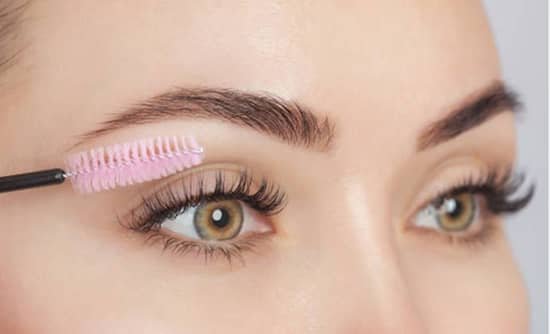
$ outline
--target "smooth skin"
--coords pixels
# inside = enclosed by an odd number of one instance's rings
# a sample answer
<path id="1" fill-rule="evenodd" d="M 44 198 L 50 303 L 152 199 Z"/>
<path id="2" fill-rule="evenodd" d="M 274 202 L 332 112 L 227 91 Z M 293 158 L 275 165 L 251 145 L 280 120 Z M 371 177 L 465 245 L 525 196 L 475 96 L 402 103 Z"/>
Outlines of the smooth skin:
<path id="1" fill-rule="evenodd" d="M 452 186 L 454 174 L 465 175 L 481 166 L 511 164 L 515 157 L 514 117 L 508 113 L 500 114 L 479 127 L 437 147 L 417 154 L 415 143 L 421 129 L 448 113 L 451 107 L 500 78 L 499 61 L 480 1 L 373 0 L 363 1 L 139 1 L 43 0 L 31 2 L 19 31 L 25 47 L 14 67 L 1 76 L 0 111 L 0 175 L 59 166 L 82 132 L 89 131 L 124 106 L 174 87 L 212 87 L 267 92 L 301 103 L 335 121 L 335 144 L 330 153 L 311 152 L 236 126 L 218 122 L 183 120 L 132 127 L 86 143 L 88 147 L 156 135 L 197 132 L 212 161 L 243 164 L 276 180 L 289 196 L 288 206 L 274 218 L 275 236 L 254 254 L 243 254 L 247 265 L 205 264 L 201 259 L 173 254 L 143 243 L 143 237 L 116 224 L 116 213 L 125 210 L 141 189 L 153 189 L 152 184 L 89 196 L 76 196 L 68 185 L 0 195 L 0 333 L 281 333 L 527 333 L 528 316 L 526 294 L 501 225 L 493 238 L 473 247 L 450 244 L 403 228 L 431 183 Z"/>

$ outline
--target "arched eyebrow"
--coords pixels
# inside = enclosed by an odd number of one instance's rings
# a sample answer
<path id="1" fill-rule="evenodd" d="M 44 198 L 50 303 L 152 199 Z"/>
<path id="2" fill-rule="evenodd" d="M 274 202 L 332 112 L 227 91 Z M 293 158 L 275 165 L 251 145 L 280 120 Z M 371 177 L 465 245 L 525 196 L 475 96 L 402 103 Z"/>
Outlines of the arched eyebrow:
<path id="1" fill-rule="evenodd" d="M 450 140 L 484 123 L 494 116 L 503 112 L 510 112 L 517 113 L 521 108 L 521 104 L 518 97 L 518 94 L 508 87 L 501 81 L 497 81 L 468 98 L 443 118 L 431 123 L 422 131 L 417 140 L 417 151 L 422 151 Z"/>
<path id="2" fill-rule="evenodd" d="M 88 132 L 81 136 L 82 141 L 98 137 L 114 131 L 134 125 L 148 124 L 165 120 L 182 119 L 210 119 L 222 121 L 255 130 L 259 132 L 279 139 L 291 145 L 303 147 L 313 150 L 325 152 L 330 149 L 334 136 L 334 125 L 328 118 L 317 115 L 298 103 L 285 100 L 267 93 L 254 93 L 228 89 L 200 89 L 176 88 L 133 105 L 120 113 L 115 114 L 108 120 L 100 124 L 99 128 Z"/>

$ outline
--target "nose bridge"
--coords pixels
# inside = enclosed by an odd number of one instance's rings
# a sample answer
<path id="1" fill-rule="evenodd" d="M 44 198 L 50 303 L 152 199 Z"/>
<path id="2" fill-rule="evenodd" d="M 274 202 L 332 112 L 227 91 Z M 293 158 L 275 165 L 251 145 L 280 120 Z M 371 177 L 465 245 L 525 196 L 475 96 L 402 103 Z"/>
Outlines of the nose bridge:
<path id="1" fill-rule="evenodd" d="M 342 204 L 340 210 L 331 210 L 325 218 L 320 239 L 320 275 L 324 278 L 321 283 L 321 301 L 324 315 L 320 318 L 327 322 L 327 327 L 338 332 L 415 333 L 425 333 L 423 325 L 418 316 L 399 263 L 399 254 L 394 244 L 393 230 L 387 209 L 388 204 L 384 202 L 383 186 L 378 186 L 367 188 L 359 176 L 345 180 L 332 187 L 331 195 L 324 199 L 330 202 L 338 199 Z"/>

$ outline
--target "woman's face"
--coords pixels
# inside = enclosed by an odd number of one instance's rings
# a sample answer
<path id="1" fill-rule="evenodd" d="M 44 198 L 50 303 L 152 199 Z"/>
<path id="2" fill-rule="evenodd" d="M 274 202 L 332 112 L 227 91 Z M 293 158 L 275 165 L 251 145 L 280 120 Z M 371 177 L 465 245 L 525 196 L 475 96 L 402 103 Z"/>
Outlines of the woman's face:
<path id="1" fill-rule="evenodd" d="M 499 85 L 499 64 L 482 6 L 478 1 L 93 1 L 34 0 L 26 9 L 13 48 L 23 47 L 13 66 L 0 76 L 1 175 L 61 166 L 67 153 L 155 136 L 194 134 L 207 152 L 202 166 L 163 180 L 91 195 L 78 195 L 67 185 L 0 195 L 0 331 L 14 333 L 434 333 L 525 333 L 529 314 L 524 289 L 505 237 L 498 204 L 500 193 L 490 193 L 515 158 L 513 100 Z M 166 206 L 167 191 L 203 177 L 207 188 L 221 174 L 228 189 L 243 176 L 238 170 L 246 168 L 252 181 L 249 192 L 258 192 L 258 178 L 272 185 L 258 204 L 242 194 L 240 202 L 226 193 L 221 201 L 202 200 L 182 215 L 162 220 L 177 225 L 187 218 L 196 229 L 197 211 L 216 216 L 206 205 L 226 205 L 232 223 L 252 232 L 229 236 L 227 240 L 196 240 L 190 236 L 161 226 L 159 238 L 130 229 L 147 221 L 128 213 Z M 277 202 L 277 193 L 286 197 L 273 211 L 265 210 L 265 199 Z M 277 107 L 268 95 L 301 105 Z M 189 105 L 190 96 L 206 101 L 203 106 Z M 161 94 L 171 106 L 157 105 Z M 208 90 L 230 89 L 233 94 Z M 152 207 L 150 198 L 161 198 Z"/>

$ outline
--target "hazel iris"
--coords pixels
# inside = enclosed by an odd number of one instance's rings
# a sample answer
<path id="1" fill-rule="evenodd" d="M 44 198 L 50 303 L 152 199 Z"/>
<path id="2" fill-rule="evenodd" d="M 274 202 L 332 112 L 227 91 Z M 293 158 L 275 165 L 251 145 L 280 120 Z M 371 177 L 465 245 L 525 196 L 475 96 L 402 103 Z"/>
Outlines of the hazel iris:
<path id="1" fill-rule="evenodd" d="M 215 201 L 203 203 L 197 207 L 193 218 L 193 222 L 196 232 L 202 239 L 209 240 L 226 240 L 231 239 L 237 236 L 241 229 L 243 224 L 243 210 L 241 202 L 237 200 L 226 200 L 224 201 Z"/>
<path id="2" fill-rule="evenodd" d="M 445 198 L 438 208 L 437 221 L 439 225 L 443 230 L 450 231 L 461 231 L 466 229 L 474 220 L 477 209 L 474 195 L 470 193 L 463 193 L 451 197 Z"/>

